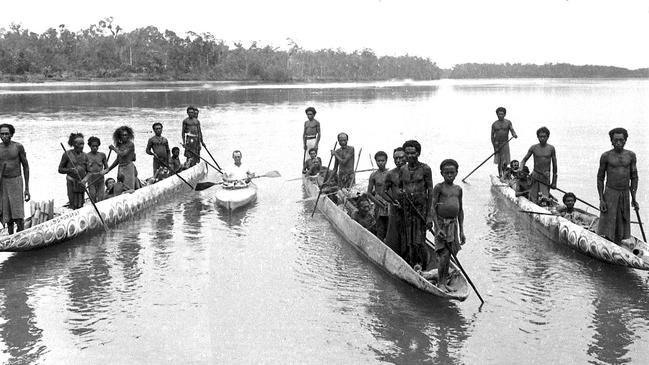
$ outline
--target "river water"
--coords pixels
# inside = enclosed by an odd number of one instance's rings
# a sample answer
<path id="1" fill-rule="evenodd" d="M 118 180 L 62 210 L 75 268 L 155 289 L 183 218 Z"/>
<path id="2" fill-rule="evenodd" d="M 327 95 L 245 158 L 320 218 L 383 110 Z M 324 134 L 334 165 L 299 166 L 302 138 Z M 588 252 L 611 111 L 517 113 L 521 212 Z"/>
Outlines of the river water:
<path id="1" fill-rule="evenodd" d="M 407 139 L 419 139 L 423 148 L 421 160 L 432 165 L 435 183 L 441 181 L 437 167 L 444 158 L 456 158 L 461 166 L 458 181 L 491 153 L 489 134 L 496 107 L 504 105 L 520 138 L 512 142 L 512 157 L 520 159 L 536 140 L 535 130 L 545 124 L 551 131 L 549 142 L 557 148 L 560 188 L 597 203 L 596 174 L 600 154 L 610 148 L 607 130 L 622 125 L 630 131 L 627 147 L 638 154 L 640 179 L 639 199 L 645 222 L 649 222 L 648 168 L 649 80 L 445 80 L 423 83 L 268 85 L 221 83 L 67 83 L 0 86 L 0 121 L 16 125 L 14 140 L 25 144 L 31 169 L 31 190 L 34 201 L 54 198 L 57 204 L 65 203 L 65 179 L 56 172 L 62 147 L 71 131 L 101 137 L 104 152 L 114 128 L 127 123 L 136 131 L 137 166 L 142 175 L 151 174 L 151 162 L 144 150 L 153 122 L 162 122 L 171 145 L 178 146 L 186 105 L 197 105 L 209 149 L 222 166 L 230 163 L 233 149 L 242 149 L 244 161 L 259 173 L 277 169 L 284 177 L 258 180 L 259 199 L 251 208 L 229 215 L 213 206 L 209 190 L 184 194 L 104 233 L 87 236 L 35 252 L 0 254 L 0 363 L 150 364 L 177 363 L 452 363 L 456 364 L 649 363 L 649 285 L 647 273 L 604 264 L 548 240 L 530 229 L 490 191 L 489 177 L 496 167 L 489 161 L 463 184 L 467 242 L 459 257 L 486 301 L 482 308 L 474 293 L 462 304 L 428 296 L 384 273 L 347 244 L 320 214 L 310 217 L 313 202 L 300 202 L 304 195 L 299 178 L 304 107 L 314 105 L 323 128 L 322 151 L 333 146 L 337 132 L 348 132 L 350 145 L 363 149 L 359 169 L 370 168 L 369 155 L 379 150 L 391 151 Z"/>

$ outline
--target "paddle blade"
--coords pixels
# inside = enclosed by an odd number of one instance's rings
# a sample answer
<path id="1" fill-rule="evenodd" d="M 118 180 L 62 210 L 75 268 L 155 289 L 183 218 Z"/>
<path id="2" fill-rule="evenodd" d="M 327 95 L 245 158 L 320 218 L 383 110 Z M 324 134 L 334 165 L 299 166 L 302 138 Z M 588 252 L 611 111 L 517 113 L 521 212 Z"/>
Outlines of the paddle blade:
<path id="1" fill-rule="evenodd" d="M 195 187 L 195 191 L 201 191 L 209 188 L 213 186 L 219 184 L 217 183 L 207 181 L 209 182 L 201 182 L 197 183 Z"/>
<path id="2" fill-rule="evenodd" d="M 265 177 L 274 178 L 281 177 L 281 174 L 277 171 L 270 171 L 264 174 L 259 176 L 260 177 Z"/>

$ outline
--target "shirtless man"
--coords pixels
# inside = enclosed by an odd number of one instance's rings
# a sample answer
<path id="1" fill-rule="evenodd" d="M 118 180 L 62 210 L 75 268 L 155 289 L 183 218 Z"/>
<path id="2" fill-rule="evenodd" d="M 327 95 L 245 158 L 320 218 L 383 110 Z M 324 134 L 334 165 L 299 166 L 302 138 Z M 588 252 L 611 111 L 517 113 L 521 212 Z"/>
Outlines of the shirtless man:
<path id="1" fill-rule="evenodd" d="M 373 201 L 375 205 L 374 215 L 375 221 L 376 236 L 383 241 L 386 235 L 388 222 L 388 205 L 383 196 L 385 188 L 385 182 L 388 172 L 386 168 L 387 158 L 387 154 L 383 151 L 378 151 L 374 156 L 378 169 L 370 175 L 368 184 L 367 197 Z"/>
<path id="2" fill-rule="evenodd" d="M 495 151 L 494 162 L 497 166 L 498 170 L 498 176 L 502 176 L 502 167 L 503 163 L 510 163 L 510 151 L 508 142 L 510 131 L 514 138 L 518 138 L 514 130 L 511 121 L 505 118 L 506 110 L 503 106 L 496 109 L 496 113 L 498 118 L 492 125 L 491 130 L 491 141 Z"/>
<path id="3" fill-rule="evenodd" d="M 0 124 L 0 158 L 0 198 L 1 202 L 0 209 L 1 219 L 3 224 L 7 224 L 8 234 L 14 234 L 14 222 L 16 226 L 16 231 L 22 231 L 24 228 L 24 202 L 30 201 L 29 184 L 29 166 L 25 150 L 22 144 L 11 140 L 15 132 L 14 126 L 10 124 Z M 24 191 L 23 188 L 23 174 L 24 176 Z"/>
<path id="4" fill-rule="evenodd" d="M 187 109 L 188 118 L 184 119 L 182 123 L 181 134 L 185 150 L 184 156 L 186 157 L 185 167 L 187 168 L 196 165 L 200 160 L 200 155 L 201 145 L 204 146 L 203 138 L 200 123 L 198 119 L 198 109 L 190 105 Z"/>
<path id="5" fill-rule="evenodd" d="M 335 162 L 333 170 L 337 175 L 339 186 L 341 188 L 350 188 L 354 183 L 354 168 L 355 154 L 354 147 L 348 145 L 348 135 L 345 133 L 340 133 L 337 137 L 340 148 L 335 151 L 330 151 L 335 158 Z"/>
<path id="6" fill-rule="evenodd" d="M 164 164 L 168 164 L 171 156 L 168 140 L 162 136 L 163 125 L 161 123 L 157 122 L 152 125 L 152 128 L 155 134 L 148 141 L 145 151 L 148 154 L 154 156 L 153 163 L 153 174 L 155 175 L 160 167 L 164 166 L 160 163 L 161 160 Z"/>
<path id="7" fill-rule="evenodd" d="M 405 153 L 407 164 L 402 166 L 399 171 L 399 186 L 402 192 L 399 202 L 404 211 L 403 225 L 405 230 L 404 237 L 409 250 L 409 264 L 415 269 L 418 265 L 420 270 L 428 270 L 429 252 L 425 241 L 427 229 L 433 228 L 433 216 L 432 207 L 433 189 L 432 172 L 429 166 L 417 160 L 421 152 L 421 146 L 415 139 L 404 142 L 403 148 Z M 424 223 L 419 214 L 425 218 Z"/>
<path id="8" fill-rule="evenodd" d="M 311 147 L 308 151 L 309 159 L 306 160 L 304 164 L 304 168 L 303 173 L 307 173 L 311 170 L 316 159 L 318 159 L 317 154 L 317 149 Z"/>
<path id="9" fill-rule="evenodd" d="M 304 151 L 310 151 L 310 149 L 315 148 L 317 151 L 321 135 L 320 127 L 320 123 L 314 118 L 316 111 L 314 107 L 309 107 L 305 109 L 308 120 L 304 122 L 303 141 Z"/>
<path id="10" fill-rule="evenodd" d="M 638 186 L 638 172 L 636 164 L 636 156 L 634 152 L 624 149 L 628 136 L 627 130 L 623 128 L 616 128 L 611 130 L 609 134 L 613 149 L 605 152 L 601 155 L 597 179 L 597 188 L 600 200 L 600 216 L 598 228 L 598 234 L 604 236 L 615 243 L 620 244 L 622 240 L 630 237 L 630 205 L 639 210 L 639 205 L 635 198 Z"/>
<path id="11" fill-rule="evenodd" d="M 532 184 L 530 188 L 529 200 L 537 204 L 542 197 L 549 198 L 549 192 L 550 188 L 556 188 L 557 178 L 557 164 L 555 147 L 547 143 L 550 133 L 546 127 L 541 127 L 536 132 L 539 143 L 531 146 L 527 153 L 520 163 L 523 168 L 528 160 L 532 155 L 534 158 L 534 167 L 530 176 L 532 180 Z M 552 167 L 552 177 L 550 180 L 550 171 Z"/>
<path id="12" fill-rule="evenodd" d="M 393 160 L 396 167 L 388 171 L 386 178 L 383 196 L 389 204 L 388 209 L 388 224 L 386 236 L 384 242 L 389 247 L 403 258 L 407 260 L 409 254 L 408 249 L 403 238 L 403 210 L 397 201 L 399 194 L 399 170 L 406 162 L 405 153 L 402 147 L 398 147 L 393 152 Z"/>
<path id="13" fill-rule="evenodd" d="M 455 254 L 460 250 L 460 245 L 465 244 L 465 238 L 463 226 L 464 217 L 462 201 L 463 192 L 461 187 L 453 184 L 455 178 L 458 172 L 458 163 L 452 159 L 446 159 L 440 165 L 440 172 L 444 179 L 444 182 L 436 184 L 433 190 L 433 194 L 432 201 L 435 231 L 435 249 L 437 256 L 438 265 L 439 287 L 448 291 L 453 291 L 447 284 L 450 257 Z"/>
<path id="14" fill-rule="evenodd" d="M 85 181 L 82 179 L 86 176 L 88 164 L 87 154 L 82 151 L 85 143 L 83 134 L 79 133 L 71 133 L 68 140 L 68 144 L 73 149 L 67 150 L 63 153 L 58 169 L 58 173 L 66 175 L 66 183 L 69 207 L 75 210 L 83 207 L 85 200 L 85 189 L 84 187 Z"/>

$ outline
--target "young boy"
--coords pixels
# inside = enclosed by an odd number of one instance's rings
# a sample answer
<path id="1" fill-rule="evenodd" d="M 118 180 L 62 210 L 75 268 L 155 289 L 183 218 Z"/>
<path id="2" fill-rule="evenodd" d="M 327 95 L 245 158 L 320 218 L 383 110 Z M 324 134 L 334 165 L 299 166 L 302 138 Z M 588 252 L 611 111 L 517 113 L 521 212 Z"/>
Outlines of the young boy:
<path id="1" fill-rule="evenodd" d="M 371 233 L 376 234 L 376 222 L 374 218 L 371 214 L 371 206 L 367 195 L 364 194 L 359 197 L 358 202 L 357 210 L 354 214 L 352 218 Z"/>
<path id="2" fill-rule="evenodd" d="M 354 168 L 355 154 L 354 147 L 348 145 L 348 135 L 345 133 L 339 133 L 337 137 L 340 148 L 335 151 L 330 151 L 335 158 L 335 162 L 333 170 L 337 175 L 340 188 L 350 188 L 354 183 Z"/>
<path id="3" fill-rule="evenodd" d="M 313 148 L 310 148 L 308 152 L 310 158 L 305 161 L 304 164 L 304 168 L 303 173 L 308 173 L 311 169 L 313 166 L 315 161 L 318 157 L 317 156 L 317 149 Z"/>
<path id="4" fill-rule="evenodd" d="M 522 196 L 529 199 L 530 193 L 530 187 L 533 182 L 529 176 L 529 168 L 525 165 L 518 173 L 516 181 L 513 187 L 517 197 Z"/>
<path id="5" fill-rule="evenodd" d="M 104 175 L 100 172 L 108 167 L 106 154 L 97 151 L 101 143 L 100 139 L 92 135 L 87 142 L 90 148 L 90 152 L 87 155 L 88 161 L 87 174 L 84 180 L 88 182 L 88 190 L 90 197 L 96 201 L 100 201 L 104 199 Z"/>
<path id="6" fill-rule="evenodd" d="M 378 169 L 378 170 L 371 173 L 369 180 L 367 194 L 368 198 L 372 200 L 375 204 L 374 214 L 376 222 L 376 236 L 383 241 L 386 235 L 388 222 L 388 203 L 384 200 L 383 196 L 385 189 L 385 183 L 388 172 L 386 168 L 387 158 L 386 152 L 382 151 L 378 151 L 374 156 Z"/>
<path id="7" fill-rule="evenodd" d="M 115 179 L 111 178 L 109 178 L 105 180 L 106 191 L 105 189 L 105 191 L 104 198 L 107 199 L 113 196 L 113 188 L 116 182 L 115 183 Z"/>
<path id="8" fill-rule="evenodd" d="M 155 174 L 162 165 L 160 161 L 165 164 L 167 164 L 169 160 L 170 156 L 170 151 L 168 141 L 166 138 L 161 136 L 163 128 L 162 123 L 157 122 L 152 125 L 152 128 L 155 134 L 148 141 L 145 151 L 148 154 L 154 156 L 153 161 L 153 174 Z"/>
<path id="9" fill-rule="evenodd" d="M 172 153 L 171 159 L 169 161 L 169 166 L 171 169 L 170 173 L 180 172 L 182 169 L 182 165 L 179 159 L 179 153 L 180 151 L 178 147 L 173 147 L 171 151 Z"/>
<path id="10" fill-rule="evenodd" d="M 440 165 L 440 172 L 444 179 L 444 183 L 437 183 L 433 189 L 433 198 L 432 198 L 435 233 L 435 249 L 438 260 L 439 287 L 443 290 L 450 291 L 455 290 L 448 286 L 448 279 L 449 263 L 451 255 L 457 253 L 465 242 L 465 238 L 463 226 L 464 217 L 462 201 L 463 192 L 461 187 L 453 184 L 455 178 L 458 172 L 458 163 L 452 159 L 446 159 Z"/>

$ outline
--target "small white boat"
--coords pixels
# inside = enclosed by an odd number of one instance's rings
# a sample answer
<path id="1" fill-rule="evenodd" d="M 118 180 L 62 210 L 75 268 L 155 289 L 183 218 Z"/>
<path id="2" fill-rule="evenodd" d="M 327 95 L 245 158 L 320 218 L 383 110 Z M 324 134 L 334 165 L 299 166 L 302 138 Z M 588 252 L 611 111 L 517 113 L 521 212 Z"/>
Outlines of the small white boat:
<path id="1" fill-rule="evenodd" d="M 257 186 L 251 182 L 246 185 L 236 186 L 226 186 L 222 185 L 216 188 L 214 195 L 214 199 L 217 205 L 226 209 L 232 211 L 245 206 L 255 201 L 257 197 Z"/>

